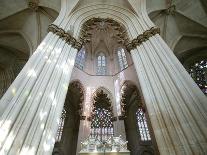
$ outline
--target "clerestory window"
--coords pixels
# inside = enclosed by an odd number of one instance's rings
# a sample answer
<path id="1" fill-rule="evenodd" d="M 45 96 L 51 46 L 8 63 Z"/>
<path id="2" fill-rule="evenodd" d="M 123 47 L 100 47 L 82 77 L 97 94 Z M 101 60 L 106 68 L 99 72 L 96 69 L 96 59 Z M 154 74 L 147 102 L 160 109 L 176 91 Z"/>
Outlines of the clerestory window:
<path id="1" fill-rule="evenodd" d="M 97 57 L 97 75 L 106 75 L 106 56 L 102 53 L 100 53 Z"/>
<path id="2" fill-rule="evenodd" d="M 83 47 L 78 53 L 76 57 L 75 64 L 76 67 L 82 70 L 83 70 L 85 61 L 85 56 L 86 52 L 85 54 L 85 48 Z"/>
<path id="3" fill-rule="evenodd" d="M 122 70 L 128 67 L 128 65 L 125 52 L 123 48 L 119 48 L 117 53 L 118 57 L 118 59 L 120 70 Z"/>

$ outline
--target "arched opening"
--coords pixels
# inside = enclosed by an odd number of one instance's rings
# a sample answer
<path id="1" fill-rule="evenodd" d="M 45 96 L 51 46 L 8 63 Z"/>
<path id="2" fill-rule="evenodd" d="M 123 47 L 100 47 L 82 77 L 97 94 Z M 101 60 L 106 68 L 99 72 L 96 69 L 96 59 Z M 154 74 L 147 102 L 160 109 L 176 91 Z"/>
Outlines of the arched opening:
<path id="1" fill-rule="evenodd" d="M 102 142 L 103 141 L 105 141 L 110 138 L 114 134 L 113 123 L 113 114 L 111 100 L 108 93 L 102 89 L 98 89 L 95 94 L 94 98 L 93 99 L 93 108 L 91 114 L 91 127 L 90 136 L 95 138 Z"/>
<path id="2" fill-rule="evenodd" d="M 152 152 L 152 154 L 156 154 L 157 150 L 156 144 L 155 141 L 150 124 L 146 108 L 142 100 L 139 92 L 137 88 L 133 83 L 129 81 L 125 81 L 121 89 L 121 110 L 125 125 L 126 138 L 128 141 L 128 148 L 131 152 L 131 155 L 134 155 L 141 154 L 141 152 Z"/>
<path id="3" fill-rule="evenodd" d="M 0 33 L 0 98 L 2 97 L 5 92 L 19 73 L 23 67 L 26 63 L 29 57 L 30 49 L 29 45 L 28 45 L 27 41 L 20 33 L 16 32 L 3 32 L 5 33 Z"/>
<path id="4" fill-rule="evenodd" d="M 84 92 L 82 84 L 78 81 L 73 81 L 75 82 L 70 83 L 65 101 L 64 108 L 62 112 L 62 115 L 59 123 L 59 127 L 57 132 L 56 139 L 55 148 L 54 146 L 53 154 L 57 154 L 59 153 L 61 155 L 65 154 L 76 155 L 76 151 L 78 138 L 80 119 L 82 115 L 82 104 L 84 97 Z"/>

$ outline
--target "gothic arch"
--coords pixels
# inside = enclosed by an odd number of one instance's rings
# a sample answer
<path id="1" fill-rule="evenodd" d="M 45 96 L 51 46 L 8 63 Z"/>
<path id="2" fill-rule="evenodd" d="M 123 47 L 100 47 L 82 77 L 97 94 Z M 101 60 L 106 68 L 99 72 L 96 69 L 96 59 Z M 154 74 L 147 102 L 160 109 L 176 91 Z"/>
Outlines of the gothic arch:
<path id="1" fill-rule="evenodd" d="M 121 106 L 121 110 L 122 116 L 125 116 L 127 112 L 127 107 L 129 107 L 131 103 L 132 104 L 137 104 L 134 106 L 143 106 L 143 105 L 140 94 L 138 90 L 136 85 L 131 81 L 127 80 L 128 81 L 124 81 L 121 87 L 120 91 L 121 97 L 120 102 Z M 131 95 L 135 96 L 134 97 L 133 99 L 130 99 Z M 135 102 L 130 102 L 134 100 L 135 100 L 137 101 Z"/>
<path id="2" fill-rule="evenodd" d="M 111 92 L 109 92 L 111 91 L 106 88 L 101 86 L 102 87 L 97 88 L 92 95 L 93 102 L 92 107 L 93 109 L 94 99 L 97 95 L 99 93 L 100 93 L 102 90 L 104 94 L 107 94 L 107 97 L 110 99 L 111 103 L 111 107 L 113 104 L 113 97 Z"/>
<path id="3" fill-rule="evenodd" d="M 144 102 L 141 97 L 141 95 L 137 87 L 132 81 L 127 80 L 123 82 L 123 83 L 120 90 L 121 92 L 121 98 L 120 102 L 121 106 L 121 110 L 122 118 L 124 119 L 125 127 L 126 137 L 128 141 L 128 148 L 131 152 L 132 155 L 142 154 L 152 152 L 154 153 L 156 149 L 156 144 L 153 139 L 154 139 L 152 131 L 147 113 L 147 110 L 145 106 Z M 151 135 L 146 139 L 144 139 L 143 133 L 147 135 Z M 142 123 L 147 125 L 144 127 L 139 125 Z"/>
<path id="4" fill-rule="evenodd" d="M 83 110 L 84 92 L 84 88 L 82 84 L 79 80 L 72 80 L 69 85 L 64 107 L 61 118 L 60 124 L 57 135 L 56 139 L 56 143 L 53 152 L 53 154 L 65 154 L 76 155 L 76 149 L 78 140 L 78 136 L 80 120 L 82 118 Z"/>

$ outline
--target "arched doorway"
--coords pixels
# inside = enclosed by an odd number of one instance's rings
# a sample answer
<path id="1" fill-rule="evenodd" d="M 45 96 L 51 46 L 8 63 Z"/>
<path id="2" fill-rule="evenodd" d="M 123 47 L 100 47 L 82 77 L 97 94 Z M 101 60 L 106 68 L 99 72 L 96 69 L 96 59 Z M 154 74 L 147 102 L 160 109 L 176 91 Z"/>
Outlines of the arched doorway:
<path id="1" fill-rule="evenodd" d="M 121 88 L 121 101 L 122 115 L 124 119 L 126 135 L 126 139 L 128 140 L 128 149 L 131 151 L 131 155 L 152 154 L 152 155 L 157 154 L 158 154 L 158 150 L 156 144 L 155 139 L 153 135 L 148 116 L 146 108 L 142 100 L 139 92 L 136 86 L 136 85 L 129 81 L 125 81 Z"/>
<path id="2" fill-rule="evenodd" d="M 82 115 L 82 103 L 84 99 L 84 90 L 82 84 L 78 81 L 74 81 L 70 83 L 65 101 L 64 108 L 62 112 L 62 114 L 59 125 L 59 128 L 57 132 L 56 141 L 55 146 L 53 152 L 54 155 L 58 154 L 59 155 L 68 155 L 68 154 L 72 155 L 76 155 L 76 151 L 78 138 L 79 126 L 80 122 L 80 118 Z"/>

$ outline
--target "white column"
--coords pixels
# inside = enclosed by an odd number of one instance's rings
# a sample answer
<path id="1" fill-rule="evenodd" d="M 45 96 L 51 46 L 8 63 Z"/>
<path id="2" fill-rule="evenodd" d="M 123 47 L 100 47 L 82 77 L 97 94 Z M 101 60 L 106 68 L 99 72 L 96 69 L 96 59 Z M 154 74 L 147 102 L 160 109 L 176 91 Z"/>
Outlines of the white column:
<path id="1" fill-rule="evenodd" d="M 4 108 L 1 112 L 0 123 L 0 155 L 13 155 L 22 154 L 28 155 L 39 154 L 44 155 L 51 154 L 52 152 L 59 119 L 60 118 L 66 95 L 72 70 L 74 65 L 74 62 L 77 51 L 57 36 L 51 33 L 50 32 L 37 49 L 33 56 L 30 59 L 17 78 L 0 101 L 0 107 Z"/>
<path id="2" fill-rule="evenodd" d="M 122 139 L 125 140 L 126 140 L 126 138 L 125 125 L 124 120 L 119 120 L 117 117 L 117 119 L 114 123 L 114 135 L 115 137 L 119 137 L 121 134 Z"/>
<path id="3" fill-rule="evenodd" d="M 87 139 L 90 134 L 90 130 L 91 122 L 86 120 L 80 120 L 80 123 L 78 137 L 77 145 L 76 154 L 78 155 L 81 150 L 81 142 L 83 142 Z"/>
<path id="4" fill-rule="evenodd" d="M 143 43 L 135 49 L 131 51 L 131 53 L 138 76 L 144 97 L 149 114 L 159 150 L 161 155 L 172 154 L 184 154 L 188 155 L 193 154 L 203 154 L 207 153 L 207 99 L 186 71 L 170 49 L 158 34 L 149 38 L 149 40 Z"/>

